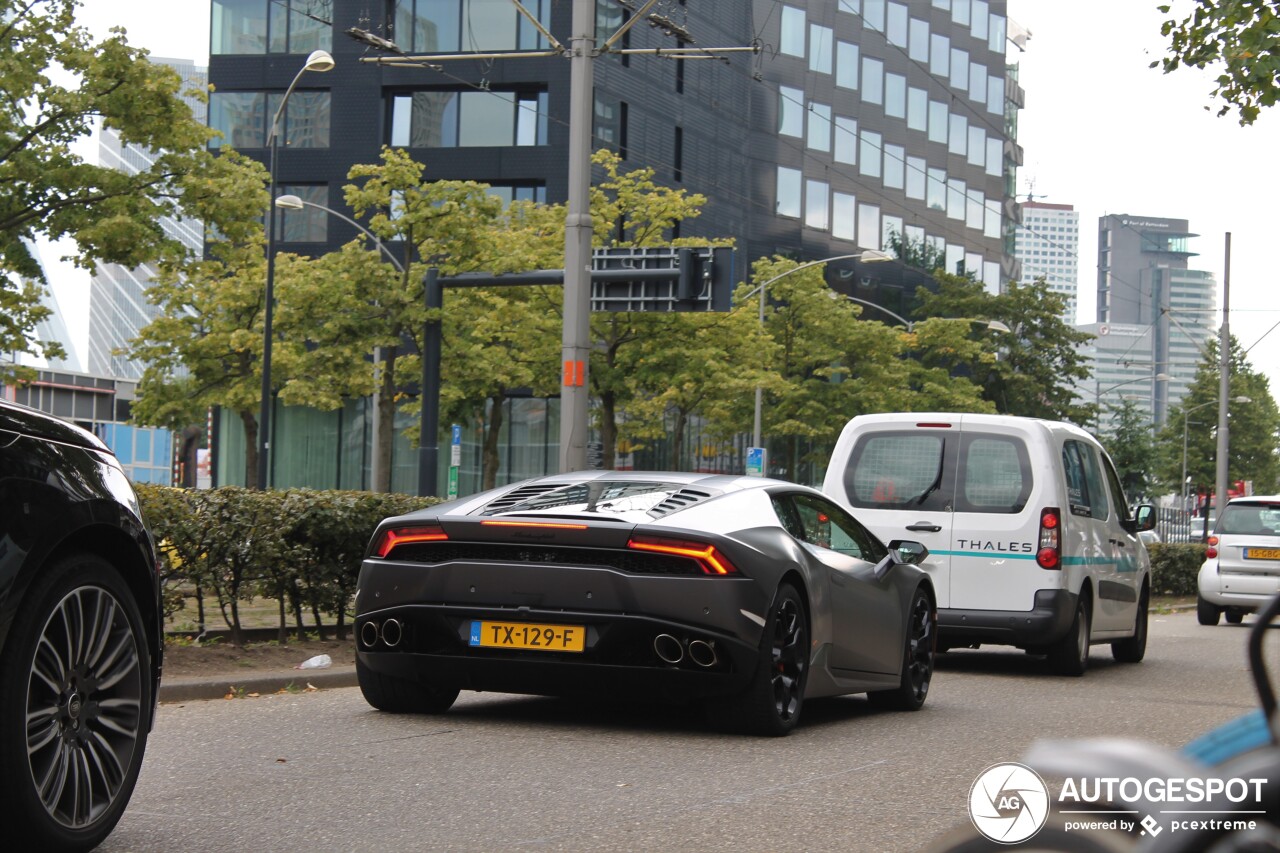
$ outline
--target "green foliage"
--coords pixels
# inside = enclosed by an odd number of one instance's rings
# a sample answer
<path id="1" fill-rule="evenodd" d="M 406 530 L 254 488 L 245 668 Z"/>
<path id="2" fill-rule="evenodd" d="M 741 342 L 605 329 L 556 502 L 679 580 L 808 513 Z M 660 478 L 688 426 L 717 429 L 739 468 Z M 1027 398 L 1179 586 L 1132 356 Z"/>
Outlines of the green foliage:
<path id="1" fill-rule="evenodd" d="M 1184 543 L 1182 544 L 1154 544 L 1146 546 L 1151 562 L 1151 594 L 1156 595 L 1197 595 L 1197 574 L 1205 558 L 1205 545 L 1198 543 Z"/>
<path id="2" fill-rule="evenodd" d="M 1225 102 L 1218 111 L 1219 117 L 1236 108 L 1241 125 L 1253 124 L 1262 108 L 1273 106 L 1280 91 L 1280 7 L 1275 0 L 1195 0 L 1193 11 L 1184 18 L 1165 20 L 1160 33 L 1170 39 L 1170 55 L 1150 65 L 1161 66 L 1166 74 L 1182 66 L 1220 69 L 1211 95 Z M 1158 10 L 1167 15 L 1171 13 L 1171 5 L 1160 5 Z"/>
<path id="3" fill-rule="evenodd" d="M 1150 419 L 1132 400 L 1124 400 L 1121 404 L 1111 409 L 1115 416 L 1111 429 L 1100 438 L 1113 462 L 1126 494 L 1131 498 L 1148 494 L 1153 484 L 1152 465 L 1155 455 L 1155 442 L 1152 434 Z"/>
<path id="4" fill-rule="evenodd" d="M 260 491 L 231 487 L 194 491 L 140 484 L 136 487 L 147 524 L 157 542 L 161 558 L 162 582 L 168 592 L 195 584 L 216 597 L 235 644 L 243 644 L 238 603 L 253 597 L 267 596 L 279 600 L 281 612 L 291 608 L 301 629 L 301 607 L 310 608 L 319 626 L 320 612 L 335 613 L 340 640 L 346 623 L 362 557 L 377 524 L 384 519 L 438 503 L 438 499 L 359 492 L 299 490 Z"/>
<path id="5" fill-rule="evenodd" d="M 1012 281 L 1000 295 L 988 293 L 980 282 L 944 273 L 935 275 L 940 285 L 937 294 L 922 288 L 917 292 L 917 316 L 1001 321 L 1010 331 L 1000 332 L 975 325 L 975 333 L 987 334 L 1000 349 L 1000 357 L 982 373 L 974 373 L 974 379 L 982 385 L 984 398 L 994 404 L 999 413 L 1088 424 L 1093 420 L 1093 406 L 1076 402 L 1074 384 L 1089 377 L 1087 362 L 1078 346 L 1091 338 L 1087 333 L 1078 332 L 1061 318 L 1065 306 L 1061 296 L 1052 292 L 1043 278 L 1027 286 Z"/>
<path id="6" fill-rule="evenodd" d="M 1270 391 L 1267 377 L 1253 369 L 1234 337 L 1231 343 L 1229 391 L 1230 432 L 1229 439 L 1228 481 L 1252 480 L 1256 493 L 1271 493 L 1280 489 L 1280 458 L 1277 454 L 1277 443 L 1280 438 L 1280 411 Z M 1218 341 L 1210 340 L 1182 405 L 1172 410 L 1160 434 L 1158 463 L 1159 479 L 1172 491 L 1177 491 L 1182 478 L 1184 422 L 1186 426 L 1186 471 L 1193 485 L 1212 491 L 1216 480 L 1218 397 L 1220 374 L 1218 359 Z M 1241 397 L 1248 397 L 1252 402 L 1234 402 Z"/>
<path id="7" fill-rule="evenodd" d="M 44 278 L 28 244 L 39 237 L 73 239 L 75 262 L 88 269 L 97 261 L 131 265 L 181 254 L 181 245 L 165 235 L 158 222 L 187 202 L 179 191 L 179 178 L 210 160 L 205 145 L 212 132 L 195 118 L 180 96 L 181 78 L 171 67 L 150 64 L 146 51 L 129 46 L 122 29 L 98 43 L 74 20 L 78 0 L 0 0 L 0 75 L 5 96 L 0 106 L 0 260 L 0 350 L 60 354 L 57 349 L 30 339 L 40 318 L 39 288 L 27 282 Z M 119 133 L 122 140 L 158 152 L 151 164 L 136 175 L 86 162 L 73 151 L 76 141 L 89 135 L 96 120 Z"/>

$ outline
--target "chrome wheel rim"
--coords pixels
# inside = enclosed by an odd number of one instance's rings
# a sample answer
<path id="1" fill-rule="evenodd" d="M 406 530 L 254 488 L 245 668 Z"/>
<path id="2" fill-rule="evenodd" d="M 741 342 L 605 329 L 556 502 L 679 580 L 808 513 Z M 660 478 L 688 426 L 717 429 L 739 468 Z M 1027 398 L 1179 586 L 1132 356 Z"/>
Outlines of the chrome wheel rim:
<path id="1" fill-rule="evenodd" d="M 916 600 L 911 612 L 908 645 L 908 667 L 909 681 L 915 700 L 922 701 L 927 695 L 931 681 L 935 648 L 935 624 L 934 611 L 926 597 L 920 596 Z"/>
<path id="2" fill-rule="evenodd" d="M 82 586 L 68 593 L 52 611 L 42 630 L 29 669 L 25 722 L 28 765 L 36 793 L 52 819 L 69 829 L 82 829 L 94 823 L 109 809 L 124 785 L 142 725 L 142 674 L 138 645 L 123 606 L 110 592 L 98 586 Z"/>
<path id="3" fill-rule="evenodd" d="M 803 677 L 807 664 L 807 643 L 805 639 L 804 617 L 799 605 L 794 599 L 785 599 L 778 605 L 775 615 L 771 652 L 772 672 L 772 683 L 775 711 L 779 720 L 789 721 L 797 714 L 802 699 Z"/>

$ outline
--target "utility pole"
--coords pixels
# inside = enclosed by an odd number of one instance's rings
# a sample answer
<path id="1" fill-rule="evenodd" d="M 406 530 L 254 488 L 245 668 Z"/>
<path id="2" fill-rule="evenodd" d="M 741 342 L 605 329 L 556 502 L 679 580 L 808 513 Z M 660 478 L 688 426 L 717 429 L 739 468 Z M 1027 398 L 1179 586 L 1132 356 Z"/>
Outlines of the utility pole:
<path id="1" fill-rule="evenodd" d="M 562 376 L 559 449 L 559 472 L 564 473 L 588 468 L 587 453 L 589 392 L 588 377 L 590 337 L 590 275 L 593 226 L 590 210 L 590 171 L 595 39 L 595 0 L 573 0 L 571 46 L 568 184 L 564 277 L 564 316 L 562 334 Z"/>
<path id="2" fill-rule="evenodd" d="M 1230 289 L 1231 233 L 1227 232 L 1225 236 L 1223 293 L 1223 308 L 1219 347 L 1219 379 L 1216 475 L 1216 517 L 1221 518 L 1227 502 L 1228 476 L 1229 432 L 1228 415 L 1230 370 L 1229 293 Z M 1206 508 L 1206 520 L 1209 513 Z"/>

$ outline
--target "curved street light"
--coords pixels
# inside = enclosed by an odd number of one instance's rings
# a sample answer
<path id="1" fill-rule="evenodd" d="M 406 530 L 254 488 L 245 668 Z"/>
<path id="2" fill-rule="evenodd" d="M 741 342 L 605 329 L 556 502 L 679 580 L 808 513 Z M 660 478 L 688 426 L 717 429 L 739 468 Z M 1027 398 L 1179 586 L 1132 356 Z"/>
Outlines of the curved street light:
<path id="1" fill-rule="evenodd" d="M 305 200 L 296 195 L 286 194 L 275 199 L 275 207 L 286 210 L 301 210 L 307 207 L 315 208 L 326 212 L 348 223 L 374 242 L 376 247 L 401 274 L 405 273 L 405 267 L 383 244 L 380 238 L 356 221 L 340 212 L 321 204 Z"/>
<path id="2" fill-rule="evenodd" d="M 759 324 L 763 327 L 765 320 L 765 292 L 769 286 L 786 277 L 810 268 L 839 260 L 861 260 L 868 263 L 875 263 L 895 260 L 894 257 L 882 251 L 872 249 L 861 252 L 825 258 L 801 264 L 767 280 L 754 288 L 743 296 L 744 301 L 759 292 Z M 761 448 L 762 434 L 762 388 L 758 385 L 755 392 L 752 447 Z M 767 460 L 762 460 L 762 474 L 767 473 Z"/>
<path id="3" fill-rule="evenodd" d="M 272 406 L 271 391 L 272 322 L 273 316 L 276 227 L 276 170 L 278 150 L 279 124 L 289 98 L 302 75 L 307 72 L 328 72 L 335 66 L 334 58 L 325 50 L 315 50 L 310 53 L 305 63 L 293 78 L 273 116 L 269 131 L 269 191 L 270 205 L 267 212 L 268 223 L 267 262 L 264 303 L 264 328 L 261 399 L 258 429 L 257 489 L 267 489 L 269 464 L 271 413 Z"/>

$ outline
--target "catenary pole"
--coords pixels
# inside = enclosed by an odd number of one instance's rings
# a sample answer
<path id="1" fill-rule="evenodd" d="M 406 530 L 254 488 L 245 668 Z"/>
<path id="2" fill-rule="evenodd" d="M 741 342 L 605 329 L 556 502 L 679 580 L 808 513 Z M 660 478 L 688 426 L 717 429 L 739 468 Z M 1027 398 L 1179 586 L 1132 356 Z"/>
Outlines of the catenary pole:
<path id="1" fill-rule="evenodd" d="M 1227 500 L 1228 478 L 1229 431 L 1228 416 L 1230 371 L 1230 334 L 1229 330 L 1231 249 L 1231 233 L 1227 231 L 1225 235 L 1222 321 L 1220 329 L 1219 356 L 1219 393 L 1215 496 L 1217 517 L 1221 519 Z"/>

